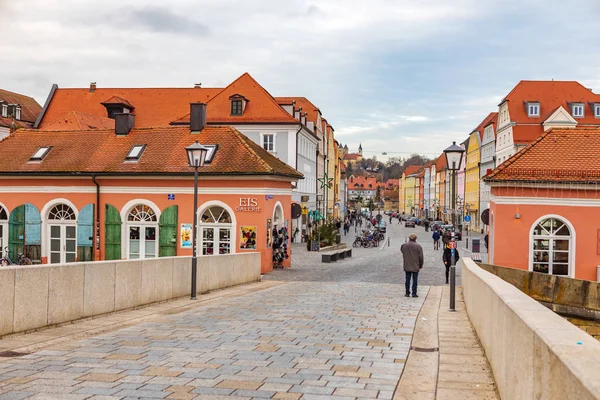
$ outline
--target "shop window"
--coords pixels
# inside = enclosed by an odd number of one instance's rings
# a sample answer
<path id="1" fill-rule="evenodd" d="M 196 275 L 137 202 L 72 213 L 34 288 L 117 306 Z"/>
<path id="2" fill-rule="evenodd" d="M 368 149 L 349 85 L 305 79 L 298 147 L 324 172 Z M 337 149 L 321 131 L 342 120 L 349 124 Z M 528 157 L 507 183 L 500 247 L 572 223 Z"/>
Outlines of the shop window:
<path id="1" fill-rule="evenodd" d="M 129 212 L 127 218 L 127 232 L 128 238 L 127 249 L 128 259 L 134 259 L 155 258 L 158 254 L 158 220 L 155 212 L 149 205 L 141 204 L 133 207 Z"/>
<path id="2" fill-rule="evenodd" d="M 570 276 L 572 265 L 572 234 L 571 230 L 565 221 L 555 217 L 550 217 L 542 220 L 533 227 L 531 256 L 532 262 L 532 271 L 537 272 L 558 275 Z"/>
<path id="3" fill-rule="evenodd" d="M 205 209 L 200 215 L 199 227 L 201 243 L 201 255 L 230 254 L 232 247 L 232 231 L 233 227 L 231 215 L 225 208 L 216 205 Z"/>

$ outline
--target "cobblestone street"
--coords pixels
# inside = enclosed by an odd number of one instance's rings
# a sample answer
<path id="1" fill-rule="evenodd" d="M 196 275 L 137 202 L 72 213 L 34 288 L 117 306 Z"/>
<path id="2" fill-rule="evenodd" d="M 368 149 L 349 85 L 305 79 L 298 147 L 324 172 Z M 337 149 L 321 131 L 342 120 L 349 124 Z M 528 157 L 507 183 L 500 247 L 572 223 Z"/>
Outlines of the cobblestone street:
<path id="1" fill-rule="evenodd" d="M 136 398 L 215 399 L 226 397 L 295 399 L 346 398 L 391 399 L 409 351 L 416 318 L 428 291 L 428 285 L 443 284 L 445 280 L 440 251 L 433 251 L 429 233 L 420 228 L 408 229 L 395 223 L 390 229 L 390 245 L 377 249 L 356 248 L 352 259 L 330 264 L 321 263 L 320 254 L 307 252 L 300 244 L 294 245 L 293 269 L 275 271 L 262 279 L 285 281 L 275 287 L 232 298 L 222 298 L 208 305 L 72 343 L 50 347 L 45 350 L 18 358 L 0 359 L 0 399 L 132 399 Z M 416 231 L 425 251 L 426 264 L 420 276 L 419 298 L 405 298 L 399 248 L 408 234 Z M 353 234 L 343 238 L 352 241 Z"/>

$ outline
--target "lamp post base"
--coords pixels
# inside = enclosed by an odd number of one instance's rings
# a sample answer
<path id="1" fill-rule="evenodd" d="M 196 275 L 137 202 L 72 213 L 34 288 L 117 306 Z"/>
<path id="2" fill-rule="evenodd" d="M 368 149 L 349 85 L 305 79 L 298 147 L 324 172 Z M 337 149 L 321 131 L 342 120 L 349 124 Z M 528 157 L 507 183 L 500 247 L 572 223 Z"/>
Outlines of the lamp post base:
<path id="1" fill-rule="evenodd" d="M 456 279 L 456 268 L 453 264 L 450 268 L 450 302 L 449 307 L 450 311 L 455 311 L 455 301 Z"/>

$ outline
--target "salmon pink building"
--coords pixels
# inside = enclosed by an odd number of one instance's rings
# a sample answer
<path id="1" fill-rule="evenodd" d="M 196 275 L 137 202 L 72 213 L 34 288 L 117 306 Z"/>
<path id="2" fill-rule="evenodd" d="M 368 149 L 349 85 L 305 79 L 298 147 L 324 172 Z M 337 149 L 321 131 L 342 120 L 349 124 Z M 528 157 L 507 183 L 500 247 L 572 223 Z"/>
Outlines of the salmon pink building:
<path id="1" fill-rule="evenodd" d="M 0 246 L 14 260 L 22 251 L 36 263 L 63 263 L 94 260 L 137 259 L 171 256 L 188 256 L 192 254 L 192 224 L 198 227 L 198 256 L 205 256 L 260 251 L 263 274 L 276 266 L 290 266 L 289 236 L 292 184 L 303 178 L 301 174 L 231 126 L 206 125 L 206 105 L 195 103 L 187 106 L 193 118 L 189 126 L 153 127 L 136 127 L 134 113 L 114 113 L 114 121 L 83 114 L 56 123 L 43 130 L 20 130 L 0 142 Z M 185 148 L 196 141 L 209 148 L 205 165 L 199 169 L 198 219 L 194 221 L 193 196 L 193 168 L 189 167 Z"/>
<path id="2" fill-rule="evenodd" d="M 594 281 L 598 279 L 597 270 L 600 265 L 600 165 L 597 158 L 600 153 L 600 128 L 559 129 L 553 128 L 543 134 L 529 145 L 506 161 L 483 179 L 491 186 L 490 211 L 490 263 L 532 271 Z"/>

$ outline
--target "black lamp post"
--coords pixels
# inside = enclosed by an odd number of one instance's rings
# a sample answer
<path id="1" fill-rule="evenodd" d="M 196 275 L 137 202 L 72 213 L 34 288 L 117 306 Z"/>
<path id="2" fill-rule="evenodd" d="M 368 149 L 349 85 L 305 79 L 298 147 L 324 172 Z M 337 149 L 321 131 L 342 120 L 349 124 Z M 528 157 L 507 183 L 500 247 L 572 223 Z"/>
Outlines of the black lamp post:
<path id="1" fill-rule="evenodd" d="M 198 168 L 204 166 L 205 160 L 209 149 L 203 146 L 196 141 L 195 143 L 187 147 L 186 148 L 189 166 L 194 168 L 194 205 L 193 234 L 193 245 L 192 266 L 191 289 L 191 299 L 195 301 L 197 292 L 196 288 L 197 278 L 197 225 L 198 221 L 197 217 L 198 185 Z"/>
<path id="2" fill-rule="evenodd" d="M 453 142 L 453 145 L 444 150 L 448 168 L 452 175 L 452 197 L 451 195 L 453 214 L 453 225 L 456 226 L 455 221 L 456 193 L 456 172 L 460 167 L 463 154 L 466 151 L 461 147 L 456 145 L 456 142 Z M 456 265 L 455 252 L 456 240 L 453 232 L 451 232 L 451 254 L 450 281 L 450 310 L 455 312 L 455 287 Z"/>

